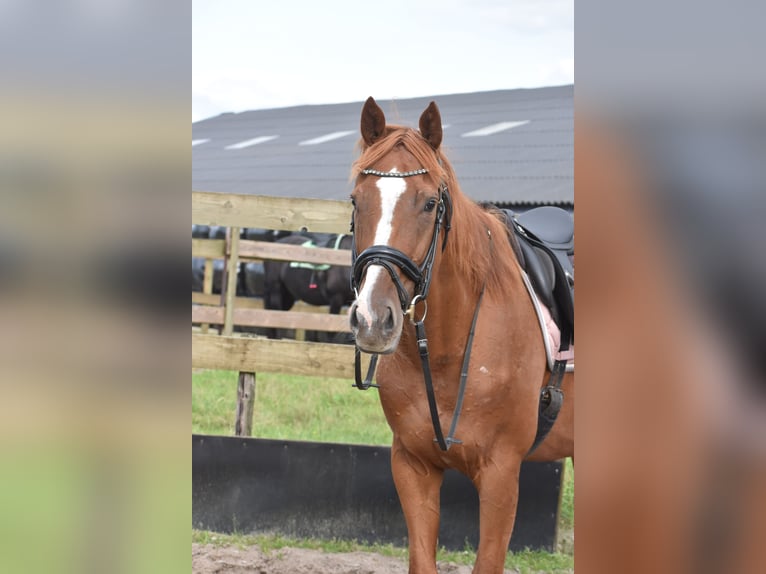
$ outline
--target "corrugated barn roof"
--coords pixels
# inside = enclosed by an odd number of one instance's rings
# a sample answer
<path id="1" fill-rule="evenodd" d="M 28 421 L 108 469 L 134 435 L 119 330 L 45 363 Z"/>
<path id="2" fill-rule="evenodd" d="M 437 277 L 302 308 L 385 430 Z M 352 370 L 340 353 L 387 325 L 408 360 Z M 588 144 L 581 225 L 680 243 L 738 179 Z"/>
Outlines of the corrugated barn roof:
<path id="1" fill-rule="evenodd" d="M 439 105 L 444 126 L 444 151 L 453 164 L 464 192 L 475 200 L 511 205 L 550 204 L 573 206 L 574 114 L 573 85 L 557 87 L 493 91 L 396 100 L 376 100 L 385 112 L 388 122 L 416 126 L 419 116 L 432 99 Z M 351 191 L 350 167 L 356 156 L 362 102 L 304 106 L 221 114 L 192 124 L 193 186 L 194 190 L 311 198 L 346 199 Z"/>

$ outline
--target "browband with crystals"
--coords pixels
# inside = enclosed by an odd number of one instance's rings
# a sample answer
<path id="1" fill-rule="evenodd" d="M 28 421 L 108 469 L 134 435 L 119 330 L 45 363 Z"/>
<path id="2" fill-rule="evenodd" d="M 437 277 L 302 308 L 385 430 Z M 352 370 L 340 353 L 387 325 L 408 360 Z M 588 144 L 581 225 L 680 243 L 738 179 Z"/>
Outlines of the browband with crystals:
<path id="1" fill-rule="evenodd" d="M 408 177 L 428 173 L 428 170 L 424 168 L 419 169 L 405 172 L 383 172 L 378 170 L 370 169 L 365 169 L 361 170 L 361 173 L 367 175 L 373 175 L 381 177 Z"/>

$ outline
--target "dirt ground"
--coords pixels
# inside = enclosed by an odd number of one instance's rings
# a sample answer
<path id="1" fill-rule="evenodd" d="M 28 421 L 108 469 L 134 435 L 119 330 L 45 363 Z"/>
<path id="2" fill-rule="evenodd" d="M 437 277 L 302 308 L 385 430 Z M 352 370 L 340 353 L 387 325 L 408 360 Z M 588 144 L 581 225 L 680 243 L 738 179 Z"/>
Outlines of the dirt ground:
<path id="1" fill-rule="evenodd" d="M 401 574 L 407 574 L 407 564 L 402 559 L 363 552 L 339 553 L 326 553 L 318 550 L 295 548 L 285 548 L 266 554 L 256 547 L 241 549 L 229 546 L 217 547 L 210 545 L 192 544 L 192 573 L 197 574 L 212 574 L 216 573 L 237 574 Z M 443 565 L 439 570 L 439 574 L 470 574 L 470 566 Z"/>
<path id="2" fill-rule="evenodd" d="M 284 548 L 267 553 L 254 546 L 243 549 L 233 546 L 219 546 L 207 544 L 192 543 L 192 574 L 351 574 L 407 574 L 408 566 L 404 559 L 367 552 L 327 553 L 319 550 L 295 548 Z M 574 541 L 574 530 L 559 531 L 557 550 L 569 554 L 573 553 Z M 471 566 L 448 563 L 437 563 L 439 574 L 471 574 Z M 517 570 L 506 569 L 504 574 L 518 574 Z"/>
<path id="3" fill-rule="evenodd" d="M 403 559 L 364 552 L 338 553 L 326 553 L 318 550 L 294 548 L 285 548 L 266 554 L 256 547 L 241 549 L 231 546 L 217 546 L 192 543 L 192 570 L 193 574 L 329 574 L 407 574 L 407 564 Z M 439 574 L 471 574 L 471 566 L 441 563 L 437 565 Z M 505 570 L 505 574 L 518 574 L 517 570 Z"/>

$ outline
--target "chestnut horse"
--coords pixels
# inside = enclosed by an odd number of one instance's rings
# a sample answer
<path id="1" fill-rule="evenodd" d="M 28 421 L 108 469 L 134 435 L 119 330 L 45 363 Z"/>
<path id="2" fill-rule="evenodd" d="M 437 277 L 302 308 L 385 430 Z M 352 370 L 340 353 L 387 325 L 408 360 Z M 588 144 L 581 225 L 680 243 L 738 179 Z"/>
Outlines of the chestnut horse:
<path id="1" fill-rule="evenodd" d="M 435 558 L 440 515 L 440 489 L 445 469 L 454 468 L 470 478 L 478 490 L 480 503 L 480 539 L 474 573 L 502 573 L 516 514 L 519 472 L 522 460 L 548 461 L 573 456 L 573 373 L 564 374 L 562 388 L 566 398 L 558 419 L 543 442 L 529 455 L 536 436 L 540 395 L 549 375 L 541 329 L 504 224 L 495 212 L 482 208 L 463 194 L 448 159 L 441 153 L 442 125 L 438 107 L 432 101 L 419 119 L 419 130 L 386 124 L 384 113 L 371 97 L 363 107 L 361 119 L 361 154 L 351 170 L 356 182 L 352 194 L 355 265 L 352 275 L 358 295 L 348 314 L 358 350 L 380 357 L 376 378 L 382 407 L 393 434 L 391 458 L 393 476 L 408 528 L 410 573 L 436 574 Z M 441 429 L 451 428 L 447 439 Z"/>

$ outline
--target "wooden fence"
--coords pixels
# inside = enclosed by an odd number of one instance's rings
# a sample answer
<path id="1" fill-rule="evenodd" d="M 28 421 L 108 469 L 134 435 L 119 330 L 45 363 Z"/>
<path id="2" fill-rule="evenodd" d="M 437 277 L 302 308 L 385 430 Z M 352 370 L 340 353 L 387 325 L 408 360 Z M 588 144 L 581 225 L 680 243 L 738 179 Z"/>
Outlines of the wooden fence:
<path id="1" fill-rule="evenodd" d="M 289 340 L 274 340 L 234 333 L 234 325 L 341 332 L 348 331 L 347 316 L 311 311 L 306 304 L 298 311 L 275 311 L 263 309 L 260 300 L 236 296 L 237 270 L 240 262 L 267 259 L 351 266 L 351 256 L 349 251 L 240 240 L 240 230 L 245 227 L 315 232 L 338 233 L 348 232 L 351 210 L 349 202 L 313 199 L 300 199 L 201 192 L 192 192 L 192 224 L 227 226 L 226 240 L 192 239 L 192 256 L 206 258 L 203 293 L 192 293 L 192 322 L 201 324 L 201 329 L 192 332 L 192 368 L 239 371 L 238 404 L 234 434 L 247 435 L 251 433 L 256 372 L 272 372 L 310 376 L 320 371 L 324 376 L 353 379 L 354 352 L 352 346 Z M 212 293 L 213 259 L 225 260 L 221 295 Z M 220 333 L 210 328 L 210 324 L 221 325 Z"/>

